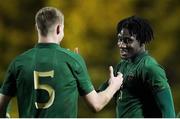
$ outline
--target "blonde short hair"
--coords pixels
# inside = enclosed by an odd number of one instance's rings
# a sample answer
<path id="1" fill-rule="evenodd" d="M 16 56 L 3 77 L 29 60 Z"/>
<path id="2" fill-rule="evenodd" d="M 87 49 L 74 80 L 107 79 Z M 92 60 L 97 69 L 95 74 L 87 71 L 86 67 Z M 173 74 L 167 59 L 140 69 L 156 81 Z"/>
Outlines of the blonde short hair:
<path id="1" fill-rule="evenodd" d="M 37 12 L 37 13 L 35 17 L 35 21 L 38 29 L 40 30 L 40 34 L 44 36 L 47 36 L 48 32 L 50 32 L 52 27 L 57 23 L 59 22 L 62 25 L 64 25 L 64 16 L 62 12 L 56 8 L 52 7 L 45 7 L 41 9 Z"/>

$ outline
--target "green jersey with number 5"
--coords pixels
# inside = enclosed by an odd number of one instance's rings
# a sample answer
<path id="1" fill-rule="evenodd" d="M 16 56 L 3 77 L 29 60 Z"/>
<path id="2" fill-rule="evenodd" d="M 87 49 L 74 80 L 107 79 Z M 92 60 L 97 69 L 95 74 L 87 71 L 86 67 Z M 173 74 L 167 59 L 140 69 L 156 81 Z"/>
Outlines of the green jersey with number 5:
<path id="1" fill-rule="evenodd" d="M 84 60 L 81 56 L 73 52 L 60 47 L 58 44 L 50 43 L 39 43 L 33 48 L 22 54 L 14 59 L 10 65 L 6 74 L 5 79 L 1 88 L 1 93 L 5 95 L 12 96 L 17 96 L 19 113 L 19 117 L 29 118 L 38 117 L 45 118 L 52 117 L 50 118 L 59 117 L 77 117 L 78 94 L 83 95 L 87 94 L 93 90 L 94 88 L 90 80 Z"/>

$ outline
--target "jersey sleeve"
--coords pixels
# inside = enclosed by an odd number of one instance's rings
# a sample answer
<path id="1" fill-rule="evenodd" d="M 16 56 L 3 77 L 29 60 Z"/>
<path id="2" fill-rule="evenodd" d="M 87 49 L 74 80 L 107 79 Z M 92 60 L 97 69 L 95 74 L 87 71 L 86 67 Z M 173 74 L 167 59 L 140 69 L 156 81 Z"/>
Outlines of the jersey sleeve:
<path id="1" fill-rule="evenodd" d="M 144 72 L 143 76 L 145 80 L 145 84 L 152 92 L 155 100 L 158 106 L 161 111 L 163 119 L 164 118 L 171 117 L 171 118 L 175 117 L 174 105 L 172 96 L 170 88 L 168 83 L 167 80 L 165 72 L 162 67 L 156 64 L 152 64 L 154 65 L 149 66 L 144 69 Z"/>
<path id="2" fill-rule="evenodd" d="M 94 88 L 90 79 L 87 69 L 84 59 L 80 56 L 78 59 L 78 62 L 76 64 L 76 68 L 75 75 L 77 79 L 77 82 L 78 90 L 81 96 L 85 95 L 89 93 L 94 90 Z"/>
<path id="3" fill-rule="evenodd" d="M 4 81 L 1 87 L 0 92 L 1 93 L 8 96 L 15 96 L 16 92 L 16 86 L 15 73 L 14 62 L 12 62 L 9 66 L 7 71 L 6 72 Z"/>
<path id="4" fill-rule="evenodd" d="M 148 65 L 144 67 L 142 73 L 143 71 L 143 80 L 146 86 L 152 90 L 153 92 L 157 92 L 164 89 L 169 88 L 165 72 L 161 66 L 157 64 L 150 64 L 152 65 Z"/>
<path id="5" fill-rule="evenodd" d="M 162 118 L 175 118 L 175 112 L 173 100 L 172 95 L 170 89 L 171 88 L 167 88 L 154 94 L 155 96 L 155 100 L 158 105 L 158 106 L 162 113 Z"/>

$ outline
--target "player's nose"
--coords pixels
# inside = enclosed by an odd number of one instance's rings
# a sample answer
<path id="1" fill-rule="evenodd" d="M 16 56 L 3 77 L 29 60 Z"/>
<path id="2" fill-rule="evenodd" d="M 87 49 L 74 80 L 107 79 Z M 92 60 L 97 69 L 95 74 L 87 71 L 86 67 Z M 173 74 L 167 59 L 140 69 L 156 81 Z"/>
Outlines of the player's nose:
<path id="1" fill-rule="evenodd" d="M 128 46 L 122 41 L 118 41 L 117 44 L 119 48 L 126 48 Z"/>

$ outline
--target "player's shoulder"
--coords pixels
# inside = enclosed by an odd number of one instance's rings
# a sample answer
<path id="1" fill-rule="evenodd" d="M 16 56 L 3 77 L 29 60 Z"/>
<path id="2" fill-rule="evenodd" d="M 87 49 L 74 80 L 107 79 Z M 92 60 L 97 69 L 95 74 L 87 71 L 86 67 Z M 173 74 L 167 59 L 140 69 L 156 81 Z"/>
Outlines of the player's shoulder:
<path id="1" fill-rule="evenodd" d="M 160 65 L 155 58 L 149 55 L 144 58 L 144 63 L 143 61 L 144 65 L 143 63 L 143 69 L 144 71 L 148 71 L 155 72 L 160 71 L 164 69 L 163 66 Z"/>
<path id="2" fill-rule="evenodd" d="M 33 55 L 32 57 L 32 51 L 35 49 L 31 48 L 33 49 L 30 49 L 14 57 L 11 62 L 10 65 L 13 66 L 17 64 L 21 64 L 32 59 Z"/>
<path id="3" fill-rule="evenodd" d="M 155 58 L 149 55 L 146 55 L 143 59 L 144 64 L 146 67 L 150 67 L 156 65 L 158 65 L 158 63 Z"/>
<path id="4" fill-rule="evenodd" d="M 32 58 L 35 50 L 35 48 L 30 48 L 32 49 L 29 49 L 20 54 L 15 57 L 15 60 L 18 60 L 28 58 Z"/>
<path id="5" fill-rule="evenodd" d="M 75 53 L 75 52 L 68 49 L 62 48 L 62 47 L 57 50 L 61 53 L 62 53 L 67 57 L 73 60 L 78 61 L 78 62 L 83 60 L 83 57 L 77 53 Z"/>

